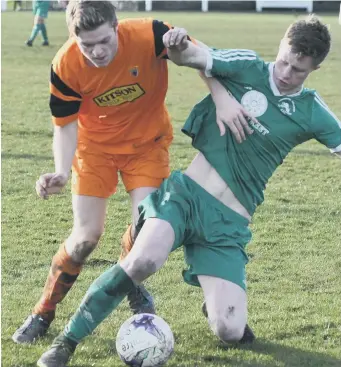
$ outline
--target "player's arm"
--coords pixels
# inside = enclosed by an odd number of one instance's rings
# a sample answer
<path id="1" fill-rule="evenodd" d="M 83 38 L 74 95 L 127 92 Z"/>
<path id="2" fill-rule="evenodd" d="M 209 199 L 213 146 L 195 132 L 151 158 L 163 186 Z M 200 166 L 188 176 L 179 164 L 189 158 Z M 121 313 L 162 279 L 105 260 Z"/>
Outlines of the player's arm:
<path id="1" fill-rule="evenodd" d="M 51 67 L 50 90 L 50 108 L 54 125 L 53 151 L 55 166 L 55 172 L 43 174 L 36 183 L 36 193 L 42 198 L 47 199 L 49 195 L 59 193 L 66 184 L 70 174 L 72 163 L 77 146 L 78 134 L 78 114 L 81 103 L 81 95 L 70 86 L 72 82 L 66 80 L 71 73 L 63 72 L 63 68 L 54 65 Z"/>
<path id="2" fill-rule="evenodd" d="M 70 172 L 77 145 L 78 137 L 78 121 L 76 120 L 64 126 L 54 126 L 53 148 L 55 168 L 55 172 L 63 176 L 68 179 Z"/>
<path id="3" fill-rule="evenodd" d="M 157 58 L 170 59 L 169 55 L 170 57 L 169 51 L 164 43 L 164 38 L 166 34 L 170 33 L 176 33 L 180 30 L 184 34 L 186 39 L 190 44 L 194 44 L 199 45 L 203 48 L 209 48 L 201 42 L 194 39 L 190 37 L 185 29 L 176 27 L 173 27 L 168 23 L 157 20 L 152 20 L 152 29 L 153 33 L 154 43 L 155 54 Z M 174 59 L 171 59 L 175 64 L 181 65 L 176 62 L 176 55 L 174 55 Z"/>
<path id="4" fill-rule="evenodd" d="M 193 38 L 188 35 L 186 30 L 181 28 L 176 27 L 172 27 L 169 23 L 157 20 L 153 20 L 152 26 L 154 41 L 155 54 L 157 58 L 169 59 L 168 52 L 167 54 L 167 49 L 164 44 L 163 39 L 164 35 L 171 30 L 175 31 L 179 30 L 183 30 L 187 36 L 187 40 L 203 48 L 209 48 L 201 42 Z"/>
<path id="5" fill-rule="evenodd" d="M 330 152 L 341 158 L 341 122 L 333 112 L 329 108 L 319 95 L 315 93 L 313 108 L 312 121 L 314 129 L 314 133 L 315 139 L 330 149 Z"/>
<path id="6" fill-rule="evenodd" d="M 186 30 L 174 28 L 167 32 L 163 37 L 164 44 L 167 49 L 168 55 L 171 60 L 178 65 L 190 67 L 205 71 L 206 76 L 211 77 L 217 76 L 229 78 L 234 77 L 238 77 L 238 75 L 242 75 L 246 68 L 254 67 L 260 69 L 264 67 L 264 61 L 260 59 L 254 51 L 241 49 L 220 49 L 202 48 L 188 41 Z"/>
<path id="7" fill-rule="evenodd" d="M 69 176 L 77 144 L 78 120 L 78 115 L 81 104 L 82 98 L 77 89 L 72 71 L 68 70 L 67 65 L 58 66 L 60 65 L 52 65 L 50 81 L 50 108 L 54 125 L 54 140 L 53 145 L 55 161 L 55 168 L 57 173 Z"/>
<path id="8" fill-rule="evenodd" d="M 212 98 L 216 106 L 217 124 L 219 128 L 221 137 L 226 131 L 225 125 L 228 126 L 235 138 L 240 143 L 246 139 L 246 133 L 252 135 L 253 131 L 246 120 L 249 118 L 257 122 L 229 93 L 226 89 L 217 79 L 210 77 L 206 77 L 202 71 L 207 69 L 207 64 L 212 65 L 212 61 L 209 52 L 210 48 L 200 41 L 196 41 L 196 44 L 189 42 L 186 30 L 179 28 L 174 28 L 166 34 L 163 38 L 164 43 L 167 48 L 169 58 L 179 66 L 187 66 L 201 70 L 200 75 L 207 85 L 211 93 Z"/>
<path id="9" fill-rule="evenodd" d="M 195 44 L 188 39 L 187 31 L 182 28 L 173 28 L 166 33 L 163 37 L 163 43 L 167 50 L 168 58 L 178 66 L 185 66 L 197 69 L 198 70 L 205 70 L 209 53 L 207 46 L 200 42 L 200 47 L 199 44 Z"/>

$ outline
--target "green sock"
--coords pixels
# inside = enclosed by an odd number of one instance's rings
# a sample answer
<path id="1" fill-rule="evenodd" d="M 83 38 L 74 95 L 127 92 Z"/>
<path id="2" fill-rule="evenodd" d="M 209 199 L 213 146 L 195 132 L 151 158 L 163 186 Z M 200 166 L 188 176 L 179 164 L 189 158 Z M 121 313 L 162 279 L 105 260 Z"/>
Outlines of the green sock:
<path id="1" fill-rule="evenodd" d="M 40 29 L 40 24 L 35 24 L 32 29 L 31 36 L 30 34 L 29 40 L 33 42 L 36 37 L 38 34 L 41 28 Z"/>
<path id="2" fill-rule="evenodd" d="M 64 336 L 73 341 L 78 343 L 85 337 L 91 334 L 96 327 L 117 307 L 124 298 L 135 286 L 131 279 L 117 263 L 109 269 L 94 281 L 88 290 L 79 307 L 64 330 Z"/>
<path id="3" fill-rule="evenodd" d="M 48 42 L 47 32 L 46 27 L 44 23 L 40 24 L 40 30 L 41 30 L 44 41 L 44 42 Z"/>

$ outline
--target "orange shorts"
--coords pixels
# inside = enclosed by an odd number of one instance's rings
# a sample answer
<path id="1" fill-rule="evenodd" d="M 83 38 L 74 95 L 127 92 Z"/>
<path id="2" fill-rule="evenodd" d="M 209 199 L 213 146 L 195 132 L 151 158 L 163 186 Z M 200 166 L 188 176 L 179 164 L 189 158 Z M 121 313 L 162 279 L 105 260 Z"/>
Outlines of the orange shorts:
<path id="1" fill-rule="evenodd" d="M 154 145 L 151 149 L 141 154 L 110 154 L 104 153 L 91 146 L 80 144 L 77 149 L 73 163 L 72 172 L 72 193 L 74 194 L 107 198 L 116 192 L 118 181 L 118 174 L 119 172 L 127 192 L 140 187 L 159 187 L 164 179 L 168 177 L 170 173 L 168 149 L 171 141 L 157 145 Z"/>

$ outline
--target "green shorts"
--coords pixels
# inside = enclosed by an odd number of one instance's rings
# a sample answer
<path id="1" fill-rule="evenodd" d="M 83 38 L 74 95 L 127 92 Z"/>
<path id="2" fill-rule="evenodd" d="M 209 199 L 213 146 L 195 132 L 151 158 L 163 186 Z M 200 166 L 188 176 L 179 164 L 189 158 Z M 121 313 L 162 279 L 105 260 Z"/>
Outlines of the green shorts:
<path id="1" fill-rule="evenodd" d="M 217 277 L 233 282 L 246 290 L 245 264 L 249 261 L 244 248 L 251 239 L 251 232 L 248 226 L 248 220 L 226 206 L 218 200 L 187 176 L 178 171 L 173 171 L 170 177 L 164 181 L 159 189 L 151 194 L 140 203 L 139 207 L 140 217 L 137 226 L 137 232 L 141 229 L 145 220 L 149 218 L 159 218 L 170 223 L 175 233 L 175 240 L 172 251 L 184 245 L 185 259 L 189 268 L 183 272 L 184 281 L 192 285 L 200 286 L 197 275 L 205 275 Z"/>
<path id="2" fill-rule="evenodd" d="M 50 3 L 49 1 L 34 1 L 33 8 L 33 13 L 37 16 L 39 16 L 43 18 L 47 18 L 49 9 Z"/>

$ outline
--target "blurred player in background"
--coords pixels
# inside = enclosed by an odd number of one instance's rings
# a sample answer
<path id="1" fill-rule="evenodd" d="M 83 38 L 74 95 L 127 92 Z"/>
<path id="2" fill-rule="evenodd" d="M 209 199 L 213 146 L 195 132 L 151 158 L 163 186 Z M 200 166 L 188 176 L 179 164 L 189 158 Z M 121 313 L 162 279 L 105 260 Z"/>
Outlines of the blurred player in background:
<path id="1" fill-rule="evenodd" d="M 33 43 L 39 32 L 41 32 L 43 38 L 43 42 L 42 45 L 45 46 L 49 46 L 49 42 L 47 34 L 47 31 L 45 23 L 45 19 L 47 18 L 50 4 L 50 1 L 39 0 L 35 0 L 34 2 L 33 0 L 33 12 L 35 16 L 34 19 L 34 23 L 32 31 L 30 36 L 26 43 L 27 46 L 32 47 Z"/>
<path id="2" fill-rule="evenodd" d="M 13 2 L 13 11 L 21 11 L 22 7 L 22 1 L 20 0 L 16 0 L 14 1 Z"/>

